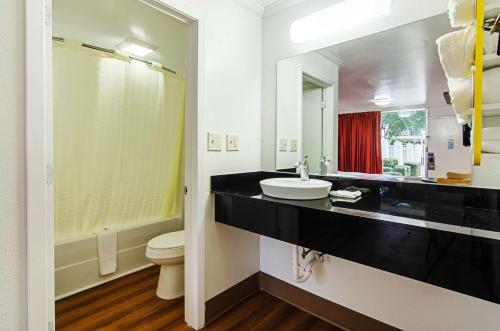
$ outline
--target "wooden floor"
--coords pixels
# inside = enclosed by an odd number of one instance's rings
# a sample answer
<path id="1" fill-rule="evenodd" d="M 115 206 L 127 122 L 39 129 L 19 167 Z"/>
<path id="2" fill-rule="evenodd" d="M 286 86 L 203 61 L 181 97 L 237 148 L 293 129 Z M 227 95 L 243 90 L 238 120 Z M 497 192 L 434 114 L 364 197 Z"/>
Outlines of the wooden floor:
<path id="1" fill-rule="evenodd" d="M 69 330 L 73 331 L 86 330 L 189 330 L 184 321 L 184 304 L 183 299 L 165 301 L 156 297 L 155 293 L 159 268 L 153 267 L 111 282 L 56 302 L 56 330 Z M 339 329 L 288 304 L 263 292 L 259 292 L 246 300 L 231 310 L 203 330 L 242 330 L 246 331 L 255 330 L 287 330 L 327 330 L 338 331 Z"/>

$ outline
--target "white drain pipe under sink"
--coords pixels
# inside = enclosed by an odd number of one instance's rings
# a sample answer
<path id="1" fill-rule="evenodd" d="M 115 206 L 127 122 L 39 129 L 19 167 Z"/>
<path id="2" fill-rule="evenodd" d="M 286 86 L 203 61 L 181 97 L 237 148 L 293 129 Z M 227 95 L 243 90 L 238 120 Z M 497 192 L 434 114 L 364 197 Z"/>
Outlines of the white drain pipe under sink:
<path id="1" fill-rule="evenodd" d="M 314 256 L 306 265 L 304 269 L 303 273 L 301 273 L 299 259 L 299 246 L 294 245 L 292 246 L 293 254 L 292 268 L 293 274 L 293 278 L 295 282 L 299 283 L 303 283 L 309 279 L 312 274 L 313 267 L 317 262 L 321 263 L 324 261 L 322 253 L 314 252 Z M 313 251 L 309 251 L 306 255 L 310 253 Z"/>

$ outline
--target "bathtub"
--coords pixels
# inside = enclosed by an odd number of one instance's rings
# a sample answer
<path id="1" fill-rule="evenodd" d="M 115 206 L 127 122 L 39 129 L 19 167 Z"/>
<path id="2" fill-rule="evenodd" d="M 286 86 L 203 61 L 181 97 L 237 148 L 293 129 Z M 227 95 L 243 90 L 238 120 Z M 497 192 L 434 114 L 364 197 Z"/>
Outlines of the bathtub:
<path id="1" fill-rule="evenodd" d="M 158 235 L 183 229 L 183 217 L 179 215 L 163 220 L 119 230 L 117 235 L 118 257 L 118 268 L 115 274 L 102 277 L 99 273 L 96 236 L 91 235 L 73 240 L 56 243 L 55 248 L 55 295 L 57 300 L 140 270 L 153 265 L 145 257 L 145 252 L 148 241 Z"/>

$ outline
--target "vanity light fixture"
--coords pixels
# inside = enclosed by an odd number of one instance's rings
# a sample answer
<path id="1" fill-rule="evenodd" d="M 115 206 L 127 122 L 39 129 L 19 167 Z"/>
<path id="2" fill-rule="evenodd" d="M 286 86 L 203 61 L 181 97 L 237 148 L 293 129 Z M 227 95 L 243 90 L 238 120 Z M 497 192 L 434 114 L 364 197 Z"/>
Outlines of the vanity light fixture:
<path id="1" fill-rule="evenodd" d="M 157 47 L 135 39 L 133 38 L 128 38 L 117 45 L 117 48 L 126 53 L 130 54 L 134 56 L 142 57 L 153 52 L 159 48 Z"/>
<path id="2" fill-rule="evenodd" d="M 328 36 L 340 31 L 356 27 L 387 15 L 391 13 L 392 0 L 345 0 L 340 3 L 297 20 L 291 24 L 290 35 L 292 42 L 297 43 L 313 40 Z"/>

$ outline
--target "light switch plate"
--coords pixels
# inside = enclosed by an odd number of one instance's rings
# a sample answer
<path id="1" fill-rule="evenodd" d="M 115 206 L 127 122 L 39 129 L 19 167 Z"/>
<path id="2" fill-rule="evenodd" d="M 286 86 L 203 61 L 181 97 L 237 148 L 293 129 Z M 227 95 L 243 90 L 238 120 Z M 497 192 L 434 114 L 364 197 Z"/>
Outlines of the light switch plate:
<path id="1" fill-rule="evenodd" d="M 279 141 L 279 151 L 282 152 L 287 152 L 288 150 L 288 139 L 282 138 Z"/>
<path id="2" fill-rule="evenodd" d="M 222 151 L 222 134 L 218 133 L 209 132 L 208 135 L 208 151 Z"/>
<path id="3" fill-rule="evenodd" d="M 227 134 L 226 137 L 226 150 L 229 151 L 239 151 L 239 136 L 235 134 Z"/>
<path id="4" fill-rule="evenodd" d="M 297 152 L 297 139 L 291 139 L 290 142 L 290 152 Z"/>

